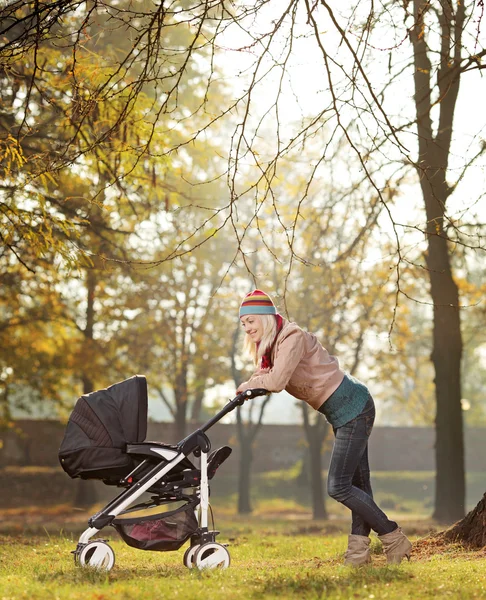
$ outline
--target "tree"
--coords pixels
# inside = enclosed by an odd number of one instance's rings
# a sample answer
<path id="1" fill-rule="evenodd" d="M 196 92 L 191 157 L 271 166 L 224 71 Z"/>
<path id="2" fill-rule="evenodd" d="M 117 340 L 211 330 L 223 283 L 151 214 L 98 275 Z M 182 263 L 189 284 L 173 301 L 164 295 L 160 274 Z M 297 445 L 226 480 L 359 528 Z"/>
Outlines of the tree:
<path id="1" fill-rule="evenodd" d="M 427 219 L 426 233 L 428 244 L 426 259 L 430 282 L 434 316 L 432 361 L 434 365 L 437 408 L 436 415 L 436 495 L 434 517 L 440 521 L 455 520 L 464 514 L 465 494 L 464 453 L 461 399 L 461 372 L 462 346 L 458 289 L 452 273 L 448 237 L 445 230 L 447 221 L 446 205 L 452 190 L 447 181 L 447 171 L 452 139 L 453 121 L 463 66 L 462 41 L 466 16 L 465 3 L 458 3 L 455 11 L 450 2 L 443 2 L 433 19 L 438 21 L 441 44 L 438 63 L 432 64 L 432 32 L 426 16 L 431 6 L 422 0 L 413 0 L 413 25 L 410 35 L 414 56 L 415 105 L 419 150 L 416 165 L 422 191 Z M 439 126 L 434 133 L 432 110 L 435 100 L 432 94 L 432 76 L 436 73 L 440 104 Z"/>
<path id="2" fill-rule="evenodd" d="M 193 413 L 193 407 L 200 402 L 206 388 L 227 380 L 229 376 L 229 341 L 226 333 L 228 328 L 226 299 L 218 292 L 224 272 L 227 268 L 226 249 L 224 244 L 214 241 L 195 251 L 183 261 L 179 259 L 165 263 L 148 271 L 138 271 L 133 274 L 134 286 L 123 293 L 125 305 L 132 315 L 118 339 L 118 346 L 114 355 L 117 366 L 123 372 L 142 372 L 147 375 L 150 389 L 155 391 L 175 422 L 178 439 L 185 437 L 187 422 Z M 173 222 L 173 227 L 178 229 L 182 239 L 185 235 L 186 222 L 177 224 Z"/>
<path id="3" fill-rule="evenodd" d="M 170 163 L 169 154 L 189 141 L 191 127 L 201 132 L 214 103 L 219 101 L 219 83 L 214 82 L 215 98 L 206 98 L 199 71 L 204 71 L 207 52 L 199 37 L 204 35 L 204 28 L 194 32 L 182 23 L 176 29 L 177 15 L 163 7 L 146 0 L 136 2 L 80 2 L 76 0 L 49 5 L 11 1 L 0 8 L 0 95 L 0 167 L 4 182 L 0 191 L 0 234 L 5 245 L 16 258 L 30 268 L 23 258 L 26 247 L 36 245 L 39 255 L 51 248 L 71 264 L 80 257 L 80 249 L 73 241 L 86 227 L 82 212 L 94 204 L 109 210 L 111 198 L 124 195 L 134 204 L 144 186 L 143 201 L 136 203 L 138 208 L 154 196 L 167 210 L 171 189 L 157 190 L 160 175 Z M 90 195 L 67 194 L 60 177 L 63 173 L 91 179 Z M 195 62 L 189 64 L 182 49 L 190 46 Z"/>
<path id="4" fill-rule="evenodd" d="M 80 338 L 64 319 L 64 307 L 55 290 L 60 278 L 49 260 L 43 261 L 43 268 L 36 276 L 19 264 L 11 265 L 9 251 L 4 247 L 0 253 L 0 270 L 2 282 L 0 289 L 0 423 L 10 422 L 21 411 L 27 414 L 35 402 L 39 415 L 48 414 L 48 410 L 64 404 L 77 385 L 73 375 L 75 350 Z"/>

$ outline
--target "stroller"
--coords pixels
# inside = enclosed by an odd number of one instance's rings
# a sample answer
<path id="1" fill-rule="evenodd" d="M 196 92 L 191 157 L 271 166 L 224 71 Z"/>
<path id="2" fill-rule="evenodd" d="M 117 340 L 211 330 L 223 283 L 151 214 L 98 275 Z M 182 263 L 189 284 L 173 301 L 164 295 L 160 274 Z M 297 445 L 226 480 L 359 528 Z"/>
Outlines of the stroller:
<path id="1" fill-rule="evenodd" d="M 108 525 L 113 526 L 128 545 L 142 550 L 165 551 L 177 550 L 190 539 L 190 544 L 183 557 L 185 567 L 202 569 L 229 566 L 230 556 L 226 546 L 215 541 L 218 531 L 208 529 L 209 483 L 218 468 L 231 454 L 231 447 L 223 446 L 210 453 L 211 443 L 205 432 L 227 414 L 247 400 L 268 393 L 262 389 L 247 390 L 228 402 L 222 410 L 200 428 L 175 445 L 144 441 L 147 430 L 147 383 L 145 377 L 137 375 L 102 390 L 96 391 L 79 398 L 69 419 L 59 453 L 60 464 L 71 478 L 102 480 L 106 484 L 123 488 L 120 494 L 88 520 L 89 526 L 80 536 L 74 555 L 75 564 L 110 571 L 116 562 L 114 552 L 106 540 L 91 538 Z M 144 494 L 151 497 L 137 504 L 133 504 Z M 199 466 L 195 466 L 194 458 L 198 458 Z"/>

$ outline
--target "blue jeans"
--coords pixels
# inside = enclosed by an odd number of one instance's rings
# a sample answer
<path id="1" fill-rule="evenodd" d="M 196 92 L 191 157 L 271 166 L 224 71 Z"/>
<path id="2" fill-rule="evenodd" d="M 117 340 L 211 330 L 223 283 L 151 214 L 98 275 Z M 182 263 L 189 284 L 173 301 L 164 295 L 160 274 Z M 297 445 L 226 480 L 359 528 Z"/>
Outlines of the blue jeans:
<path id="1" fill-rule="evenodd" d="M 394 531 L 398 525 L 394 521 L 390 521 L 386 515 L 374 502 L 370 480 L 370 471 L 368 459 L 368 440 L 371 433 L 375 417 L 375 408 L 373 399 L 370 394 L 368 400 L 361 414 L 344 425 L 334 430 L 335 439 L 328 474 L 328 494 L 333 498 L 347 507 L 352 511 L 352 526 L 351 533 L 357 535 L 368 536 L 372 528 L 380 536 Z"/>

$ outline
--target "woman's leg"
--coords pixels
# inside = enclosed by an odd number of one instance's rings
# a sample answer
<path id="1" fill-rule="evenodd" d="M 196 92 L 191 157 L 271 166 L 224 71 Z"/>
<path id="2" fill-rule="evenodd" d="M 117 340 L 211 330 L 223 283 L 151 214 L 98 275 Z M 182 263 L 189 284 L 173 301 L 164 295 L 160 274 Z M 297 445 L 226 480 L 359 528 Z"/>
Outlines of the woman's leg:
<path id="1" fill-rule="evenodd" d="M 370 478 L 370 471 L 368 457 L 368 445 L 367 443 L 360 461 L 352 479 L 352 486 L 362 490 L 372 498 L 373 496 Z M 371 529 L 371 525 L 363 519 L 360 514 L 353 510 L 352 513 L 352 524 L 351 533 L 355 535 L 369 536 Z"/>
<path id="2" fill-rule="evenodd" d="M 393 531 L 398 527 L 397 523 L 390 521 L 384 512 L 376 505 L 371 494 L 366 489 L 367 484 L 372 491 L 369 482 L 369 467 L 367 463 L 367 453 L 368 439 L 373 425 L 375 410 L 371 395 L 367 404 L 360 415 L 345 425 L 335 430 L 335 441 L 331 458 L 328 477 L 328 492 L 330 496 L 349 508 L 353 514 L 353 522 L 357 519 L 356 528 L 363 527 L 362 532 L 369 526 L 380 535 L 384 535 Z M 365 489 L 357 486 L 355 477 L 360 477 Z M 357 476 L 356 473 L 361 467 L 362 471 Z"/>

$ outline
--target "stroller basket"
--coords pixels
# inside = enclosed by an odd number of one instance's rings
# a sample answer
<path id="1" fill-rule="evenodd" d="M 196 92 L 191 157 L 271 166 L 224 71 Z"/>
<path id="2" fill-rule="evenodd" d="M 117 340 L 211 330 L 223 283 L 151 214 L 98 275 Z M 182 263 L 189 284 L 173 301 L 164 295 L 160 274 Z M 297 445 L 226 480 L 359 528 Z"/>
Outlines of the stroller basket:
<path id="1" fill-rule="evenodd" d="M 143 517 L 124 519 L 115 519 L 112 524 L 126 543 L 130 546 L 143 550 L 160 551 L 170 551 L 179 549 L 194 533 L 198 527 L 198 523 L 195 513 L 195 509 L 200 499 L 196 500 L 189 502 L 175 510 L 159 514 Z"/>

